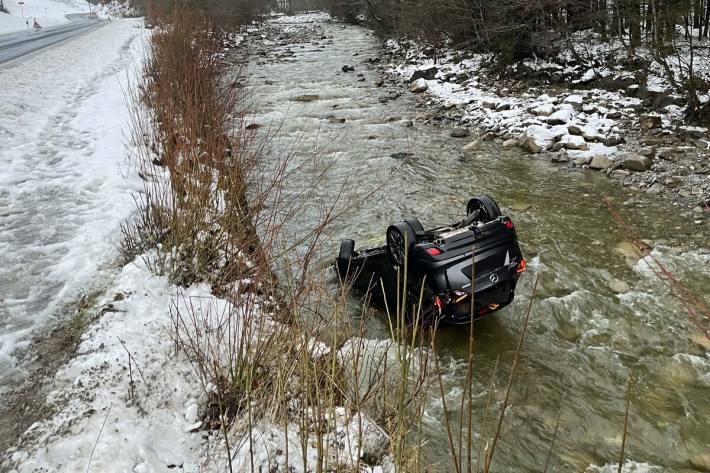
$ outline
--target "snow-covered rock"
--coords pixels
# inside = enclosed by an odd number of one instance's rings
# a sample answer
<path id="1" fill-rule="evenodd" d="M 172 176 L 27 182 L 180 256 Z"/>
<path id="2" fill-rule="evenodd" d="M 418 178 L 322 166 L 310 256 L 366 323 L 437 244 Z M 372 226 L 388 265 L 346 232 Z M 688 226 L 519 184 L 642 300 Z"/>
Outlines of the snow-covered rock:
<path id="1" fill-rule="evenodd" d="M 537 116 L 547 117 L 553 114 L 555 110 L 554 106 L 550 103 L 546 103 L 538 106 L 533 109 L 532 108 L 532 113 Z"/>
<path id="2" fill-rule="evenodd" d="M 583 101 L 583 97 L 582 96 L 577 94 L 572 94 L 574 95 L 570 95 L 564 99 L 563 103 L 568 104 L 572 106 L 574 110 L 579 111 L 583 110 L 582 109 Z"/>
<path id="3" fill-rule="evenodd" d="M 557 111 L 546 117 L 542 118 L 543 121 L 551 125 L 560 125 L 565 124 L 571 120 L 573 116 L 573 112 L 569 109 L 565 108 Z"/>
<path id="4" fill-rule="evenodd" d="M 411 84 L 409 88 L 410 92 L 415 93 L 421 93 L 427 91 L 429 87 L 428 83 L 424 78 L 420 78 L 411 83 Z"/>
<path id="5" fill-rule="evenodd" d="M 558 143 L 562 149 L 562 147 L 569 150 L 588 150 L 588 145 L 582 136 L 574 135 L 568 135 L 563 136 Z"/>

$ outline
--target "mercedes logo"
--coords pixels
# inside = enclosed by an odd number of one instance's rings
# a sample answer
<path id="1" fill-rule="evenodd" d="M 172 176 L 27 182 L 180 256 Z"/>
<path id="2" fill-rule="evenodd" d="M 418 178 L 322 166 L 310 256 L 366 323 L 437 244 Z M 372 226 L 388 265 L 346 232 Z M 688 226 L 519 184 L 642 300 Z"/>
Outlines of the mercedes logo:
<path id="1" fill-rule="evenodd" d="M 498 275 L 494 273 L 489 276 L 490 281 L 495 284 L 496 283 L 497 283 L 499 279 Z"/>

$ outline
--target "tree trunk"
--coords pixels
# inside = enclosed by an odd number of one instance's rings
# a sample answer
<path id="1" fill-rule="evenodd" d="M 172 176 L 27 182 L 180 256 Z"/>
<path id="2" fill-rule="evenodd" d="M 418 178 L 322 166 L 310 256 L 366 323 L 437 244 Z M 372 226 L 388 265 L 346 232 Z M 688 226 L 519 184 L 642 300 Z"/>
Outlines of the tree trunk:
<path id="1" fill-rule="evenodd" d="M 640 46 L 641 42 L 641 26 L 640 22 L 641 18 L 640 11 L 640 0 L 629 0 L 629 16 L 628 20 L 629 22 L 630 36 L 631 46 L 636 47 Z"/>
<path id="2" fill-rule="evenodd" d="M 607 15 L 607 4 L 606 0 L 600 0 L 596 6 L 596 15 L 598 19 L 597 21 L 599 32 L 603 41 L 605 41 L 608 39 L 607 34 L 607 24 L 608 20 Z"/>

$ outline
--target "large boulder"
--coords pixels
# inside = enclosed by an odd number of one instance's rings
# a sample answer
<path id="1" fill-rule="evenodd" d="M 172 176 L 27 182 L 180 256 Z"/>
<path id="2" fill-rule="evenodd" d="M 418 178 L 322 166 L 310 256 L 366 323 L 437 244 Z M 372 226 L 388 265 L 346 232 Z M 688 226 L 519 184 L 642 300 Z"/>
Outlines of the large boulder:
<path id="1" fill-rule="evenodd" d="M 438 71 L 436 67 L 433 66 L 428 68 L 423 69 L 419 69 L 414 72 L 410 78 L 409 82 L 411 83 L 416 81 L 419 79 L 434 80 Z"/>
<path id="2" fill-rule="evenodd" d="M 603 155 L 594 155 L 589 165 L 589 169 L 604 170 L 611 166 L 612 162 L 609 158 Z"/>
<path id="3" fill-rule="evenodd" d="M 622 164 L 623 168 L 631 171 L 640 172 L 646 171 L 650 169 L 652 165 L 651 159 L 645 156 L 640 155 L 636 154 L 628 154 L 623 157 Z"/>
<path id="4" fill-rule="evenodd" d="M 424 92 L 429 89 L 428 88 L 428 84 L 426 80 L 422 78 L 420 78 L 410 84 L 410 92 L 416 93 L 420 93 Z"/>

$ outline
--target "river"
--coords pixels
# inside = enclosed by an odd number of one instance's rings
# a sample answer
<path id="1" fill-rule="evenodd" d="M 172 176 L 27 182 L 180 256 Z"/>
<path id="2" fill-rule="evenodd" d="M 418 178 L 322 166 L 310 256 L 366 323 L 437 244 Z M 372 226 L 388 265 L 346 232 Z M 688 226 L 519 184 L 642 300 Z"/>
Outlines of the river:
<path id="1" fill-rule="evenodd" d="M 295 235 L 317 222 L 322 207 L 316 202 L 334 200 L 343 187 L 346 194 L 385 185 L 328 229 L 329 243 L 320 255 L 323 270 L 336 254 L 339 238 L 355 238 L 357 247 L 382 243 L 387 225 L 408 216 L 418 216 L 427 228 L 461 218 L 471 195 L 490 193 L 514 220 L 529 267 L 519 285 L 515 304 L 475 324 L 473 384 L 475 422 L 482 420 L 492 369 L 499 357 L 494 400 L 499 408 L 535 276 L 541 277 L 496 457 L 493 471 L 542 471 L 559 413 L 559 429 L 549 471 L 582 471 L 590 466 L 617 463 L 621 446 L 627 381 L 633 379 L 626 458 L 643 464 L 644 471 L 684 471 L 710 463 L 710 357 L 702 347 L 703 337 L 669 287 L 629 250 L 630 243 L 601 199 L 609 197 L 635 232 L 652 244 L 653 252 L 689 289 L 707 299 L 710 280 L 709 230 L 658 198 L 626 189 L 599 173 L 560 166 L 490 143 L 474 154 L 461 151 L 467 141 L 449 137 L 451 129 L 423 123 L 412 93 L 382 104 L 379 99 L 388 92 L 374 85 L 380 73 L 364 59 L 377 56 L 378 41 L 365 29 L 325 23 L 326 42 L 272 45 L 273 52 L 252 69 L 257 123 L 271 125 L 274 151 L 298 148 L 296 155 L 304 159 L 316 151 L 332 163 L 327 179 L 314 194 L 314 201 L 288 223 Z M 450 417 L 456 418 L 468 362 L 468 330 L 444 328 L 437 335 L 438 351 L 447 366 L 445 380 Z M 451 471 L 441 400 L 432 395 L 425 414 L 426 458 L 446 471 Z M 388 338 L 383 315 L 369 326 L 369 337 Z M 304 181 L 290 181 L 287 193 L 300 193 Z M 291 100 L 302 94 L 318 95 L 318 100 L 303 102 Z M 414 154 L 406 161 L 390 156 L 401 151 Z M 344 64 L 355 65 L 355 72 L 341 73 Z"/>

